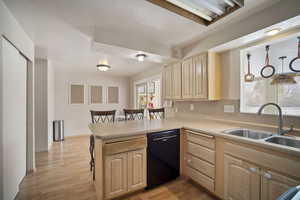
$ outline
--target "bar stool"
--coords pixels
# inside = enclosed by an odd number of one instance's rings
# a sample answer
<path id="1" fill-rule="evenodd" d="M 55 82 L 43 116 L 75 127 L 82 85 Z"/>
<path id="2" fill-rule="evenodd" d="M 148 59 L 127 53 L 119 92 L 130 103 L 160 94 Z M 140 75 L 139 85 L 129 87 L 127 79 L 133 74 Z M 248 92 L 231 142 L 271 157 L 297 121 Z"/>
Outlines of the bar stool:
<path id="1" fill-rule="evenodd" d="M 148 109 L 149 113 L 149 117 L 151 120 L 154 119 L 164 119 L 165 117 L 165 108 L 160 108 L 158 109 Z"/>
<path id="2" fill-rule="evenodd" d="M 126 122 L 128 120 L 140 120 L 144 119 L 144 109 L 122 109 L 124 110 L 125 118 Z"/>
<path id="3" fill-rule="evenodd" d="M 95 111 L 91 110 L 90 113 L 91 113 L 92 123 L 113 123 L 115 122 L 115 118 L 116 110 L 106 111 Z M 90 158 L 90 171 L 93 171 L 93 180 L 95 180 L 95 163 L 94 156 L 95 140 L 93 135 L 94 134 L 90 135 L 90 144 L 89 148 L 91 160 Z"/>

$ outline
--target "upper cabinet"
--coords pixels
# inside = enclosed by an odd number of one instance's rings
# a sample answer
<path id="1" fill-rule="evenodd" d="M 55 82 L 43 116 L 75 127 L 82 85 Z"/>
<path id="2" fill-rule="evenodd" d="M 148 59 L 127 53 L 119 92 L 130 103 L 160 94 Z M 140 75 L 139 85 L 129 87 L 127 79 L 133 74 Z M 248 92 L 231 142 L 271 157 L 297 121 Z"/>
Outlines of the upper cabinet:
<path id="1" fill-rule="evenodd" d="M 208 70 L 207 61 L 207 55 L 206 53 L 198 56 L 193 57 L 194 78 L 194 93 L 193 97 L 196 98 L 203 99 L 207 99 L 208 97 L 208 77 L 207 68 Z"/>
<path id="2" fill-rule="evenodd" d="M 193 60 L 194 59 L 190 58 L 185 60 L 182 62 L 182 98 L 185 99 L 193 98 L 194 90 L 194 69 Z"/>
<path id="3" fill-rule="evenodd" d="M 218 54 L 210 53 L 203 53 L 198 55 L 188 58 L 184 60 L 180 63 L 178 63 L 165 67 L 164 72 L 163 80 L 164 86 L 164 99 L 181 100 L 218 100 L 221 98 L 220 81 L 220 65 L 219 58 Z"/>
<path id="4" fill-rule="evenodd" d="M 173 85 L 172 80 L 173 82 L 172 71 L 172 65 L 171 65 L 169 66 L 168 66 L 164 68 L 163 77 L 164 96 L 165 99 L 172 99 L 173 97 Z"/>
<path id="5" fill-rule="evenodd" d="M 172 66 L 172 74 L 173 80 L 172 78 L 173 94 L 173 99 L 181 99 L 182 97 L 182 77 L 181 79 L 182 70 L 181 63 L 177 63 Z"/>

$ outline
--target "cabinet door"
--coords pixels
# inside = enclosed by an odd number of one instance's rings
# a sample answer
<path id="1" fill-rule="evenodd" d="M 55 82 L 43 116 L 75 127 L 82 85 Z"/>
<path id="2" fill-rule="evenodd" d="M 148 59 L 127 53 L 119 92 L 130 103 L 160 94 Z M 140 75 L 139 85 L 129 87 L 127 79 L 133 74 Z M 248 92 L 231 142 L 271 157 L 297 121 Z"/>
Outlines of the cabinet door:
<path id="1" fill-rule="evenodd" d="M 164 73 L 164 95 L 165 99 L 172 99 L 173 93 L 172 95 L 173 91 L 173 85 L 172 87 L 173 82 L 172 71 L 172 66 L 167 66 L 166 68 L 165 66 Z"/>
<path id="2" fill-rule="evenodd" d="M 144 188 L 145 186 L 146 188 L 146 149 L 141 149 L 143 150 L 139 150 L 133 151 L 128 153 L 128 191 L 131 191 Z"/>
<path id="3" fill-rule="evenodd" d="M 241 160 L 230 156 L 225 154 L 224 159 L 224 182 L 225 200 L 256 200 L 260 199 L 260 181 L 259 168 Z"/>
<path id="4" fill-rule="evenodd" d="M 194 70 L 192 58 L 189 59 L 185 60 L 184 60 L 182 64 L 182 96 L 184 99 L 188 99 L 193 98 L 193 94 L 194 88 L 193 90 L 194 82 Z"/>
<path id="5" fill-rule="evenodd" d="M 263 171 L 262 173 L 261 182 L 262 180 L 261 199 L 264 200 L 276 200 L 279 196 L 285 192 L 291 187 L 295 186 L 300 185 L 300 180 L 296 180 L 288 177 L 284 175 L 279 174 L 271 171 Z"/>
<path id="6" fill-rule="evenodd" d="M 194 98 L 198 98 L 205 99 L 209 96 L 206 95 L 208 94 L 207 81 L 207 75 L 208 77 L 207 70 L 207 53 L 203 54 L 193 57 L 193 63 L 195 71 L 195 79 L 194 94 Z"/>
<path id="7" fill-rule="evenodd" d="M 182 87 L 181 83 L 182 83 L 181 79 L 182 74 L 181 63 L 177 63 L 173 65 L 172 69 L 173 75 L 172 73 L 173 81 L 173 99 L 181 99 L 182 94 L 181 93 L 181 85 Z"/>
<path id="8" fill-rule="evenodd" d="M 127 180 L 128 182 L 127 175 L 127 171 L 128 173 L 127 166 L 127 153 L 119 153 L 121 154 L 117 154 L 105 157 L 105 172 L 104 170 L 105 176 L 105 198 L 108 199 L 116 197 L 123 194 L 127 192 Z"/>

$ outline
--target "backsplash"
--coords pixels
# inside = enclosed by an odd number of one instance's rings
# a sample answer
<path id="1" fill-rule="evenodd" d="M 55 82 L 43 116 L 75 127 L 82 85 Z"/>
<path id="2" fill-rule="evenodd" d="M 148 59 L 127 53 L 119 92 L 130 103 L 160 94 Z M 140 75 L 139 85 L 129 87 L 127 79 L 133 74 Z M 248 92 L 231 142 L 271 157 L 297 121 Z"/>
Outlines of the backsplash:
<path id="1" fill-rule="evenodd" d="M 173 111 L 175 116 L 181 116 L 179 117 L 187 116 L 196 117 L 202 115 L 213 117 L 217 119 L 240 121 L 252 123 L 257 123 L 277 126 L 277 122 L 278 118 L 277 115 L 262 115 L 260 116 L 256 114 L 240 113 L 240 100 L 222 100 L 220 101 L 202 101 L 204 102 L 194 101 L 184 102 L 182 101 L 174 102 Z M 300 129 L 300 117 L 284 116 L 284 126 L 287 127 L 294 125 L 295 128 Z M 231 105 L 227 107 L 226 106 L 226 110 L 231 111 L 234 106 L 234 112 L 224 113 L 224 105 Z"/>

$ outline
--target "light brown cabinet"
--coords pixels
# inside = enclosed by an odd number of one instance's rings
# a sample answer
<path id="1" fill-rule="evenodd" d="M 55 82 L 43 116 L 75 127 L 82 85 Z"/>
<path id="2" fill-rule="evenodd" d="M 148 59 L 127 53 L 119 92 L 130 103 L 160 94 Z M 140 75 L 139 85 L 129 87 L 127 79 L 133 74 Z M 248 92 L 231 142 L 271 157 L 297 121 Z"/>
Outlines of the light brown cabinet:
<path id="1" fill-rule="evenodd" d="M 173 64 L 168 66 L 164 68 L 163 77 L 164 90 L 165 92 L 164 98 L 167 99 L 180 100 L 178 99 L 189 100 L 217 100 L 221 99 L 221 82 L 220 65 L 219 58 L 218 54 L 209 52 L 210 53 L 204 53 L 190 57 L 185 59 L 180 63 Z"/>
<path id="2" fill-rule="evenodd" d="M 128 152 L 128 191 L 134 191 L 138 189 L 146 187 L 146 149 L 140 149 L 142 150 L 131 151 L 133 152 Z"/>
<path id="3" fill-rule="evenodd" d="M 173 93 L 172 98 L 175 99 L 181 99 L 182 97 L 182 77 L 181 79 L 182 72 L 182 68 L 181 63 L 175 63 L 172 67 L 172 79 Z"/>
<path id="4" fill-rule="evenodd" d="M 300 178 L 298 170 L 300 162 L 296 159 L 287 155 L 283 155 L 273 151 L 267 152 L 254 147 L 238 145 L 238 144 L 227 142 L 224 146 L 224 183 L 217 183 L 224 188 L 224 199 L 229 200 L 250 200 L 254 199 L 269 200 L 275 200 L 292 186 L 296 186 L 300 184 Z M 217 170 L 221 170 L 220 165 Z M 219 148 L 223 148 L 220 145 Z"/>
<path id="5" fill-rule="evenodd" d="M 194 69 L 193 62 L 192 58 L 191 58 L 184 60 L 182 63 L 182 98 L 185 99 L 189 99 L 193 98 L 194 90 Z"/>
<path id="6" fill-rule="evenodd" d="M 224 162 L 224 171 L 225 193 L 225 200 L 256 200 L 260 199 L 260 178 L 259 171 L 258 167 L 251 165 L 248 163 L 239 159 L 232 157 L 228 155 L 225 155 Z"/>
<path id="7" fill-rule="evenodd" d="M 172 69 L 172 65 L 168 66 L 164 68 L 163 76 L 164 92 L 164 98 L 167 99 L 172 99 L 173 97 L 173 84 Z"/>
<path id="8" fill-rule="evenodd" d="M 127 153 L 121 153 L 119 154 L 111 155 L 105 157 L 105 197 L 108 199 L 121 195 L 127 192 L 127 180 L 128 182 L 127 175 L 127 170 L 128 172 L 127 165 L 128 158 L 127 157 Z"/>
<path id="9" fill-rule="evenodd" d="M 275 200 L 282 194 L 287 191 L 291 187 L 299 185 L 300 181 L 272 171 L 268 170 L 262 170 L 261 183 L 261 199 L 264 200 Z"/>
<path id="10" fill-rule="evenodd" d="M 193 98 L 206 99 L 208 98 L 208 77 L 207 68 L 208 70 L 207 63 L 207 54 L 205 53 L 197 56 L 193 57 L 193 64 L 195 77 L 194 84 L 194 91 Z"/>
<path id="11" fill-rule="evenodd" d="M 146 187 L 146 149 L 137 150 L 105 156 L 105 178 L 104 182 L 105 192 L 105 199 L 109 199 Z"/>

